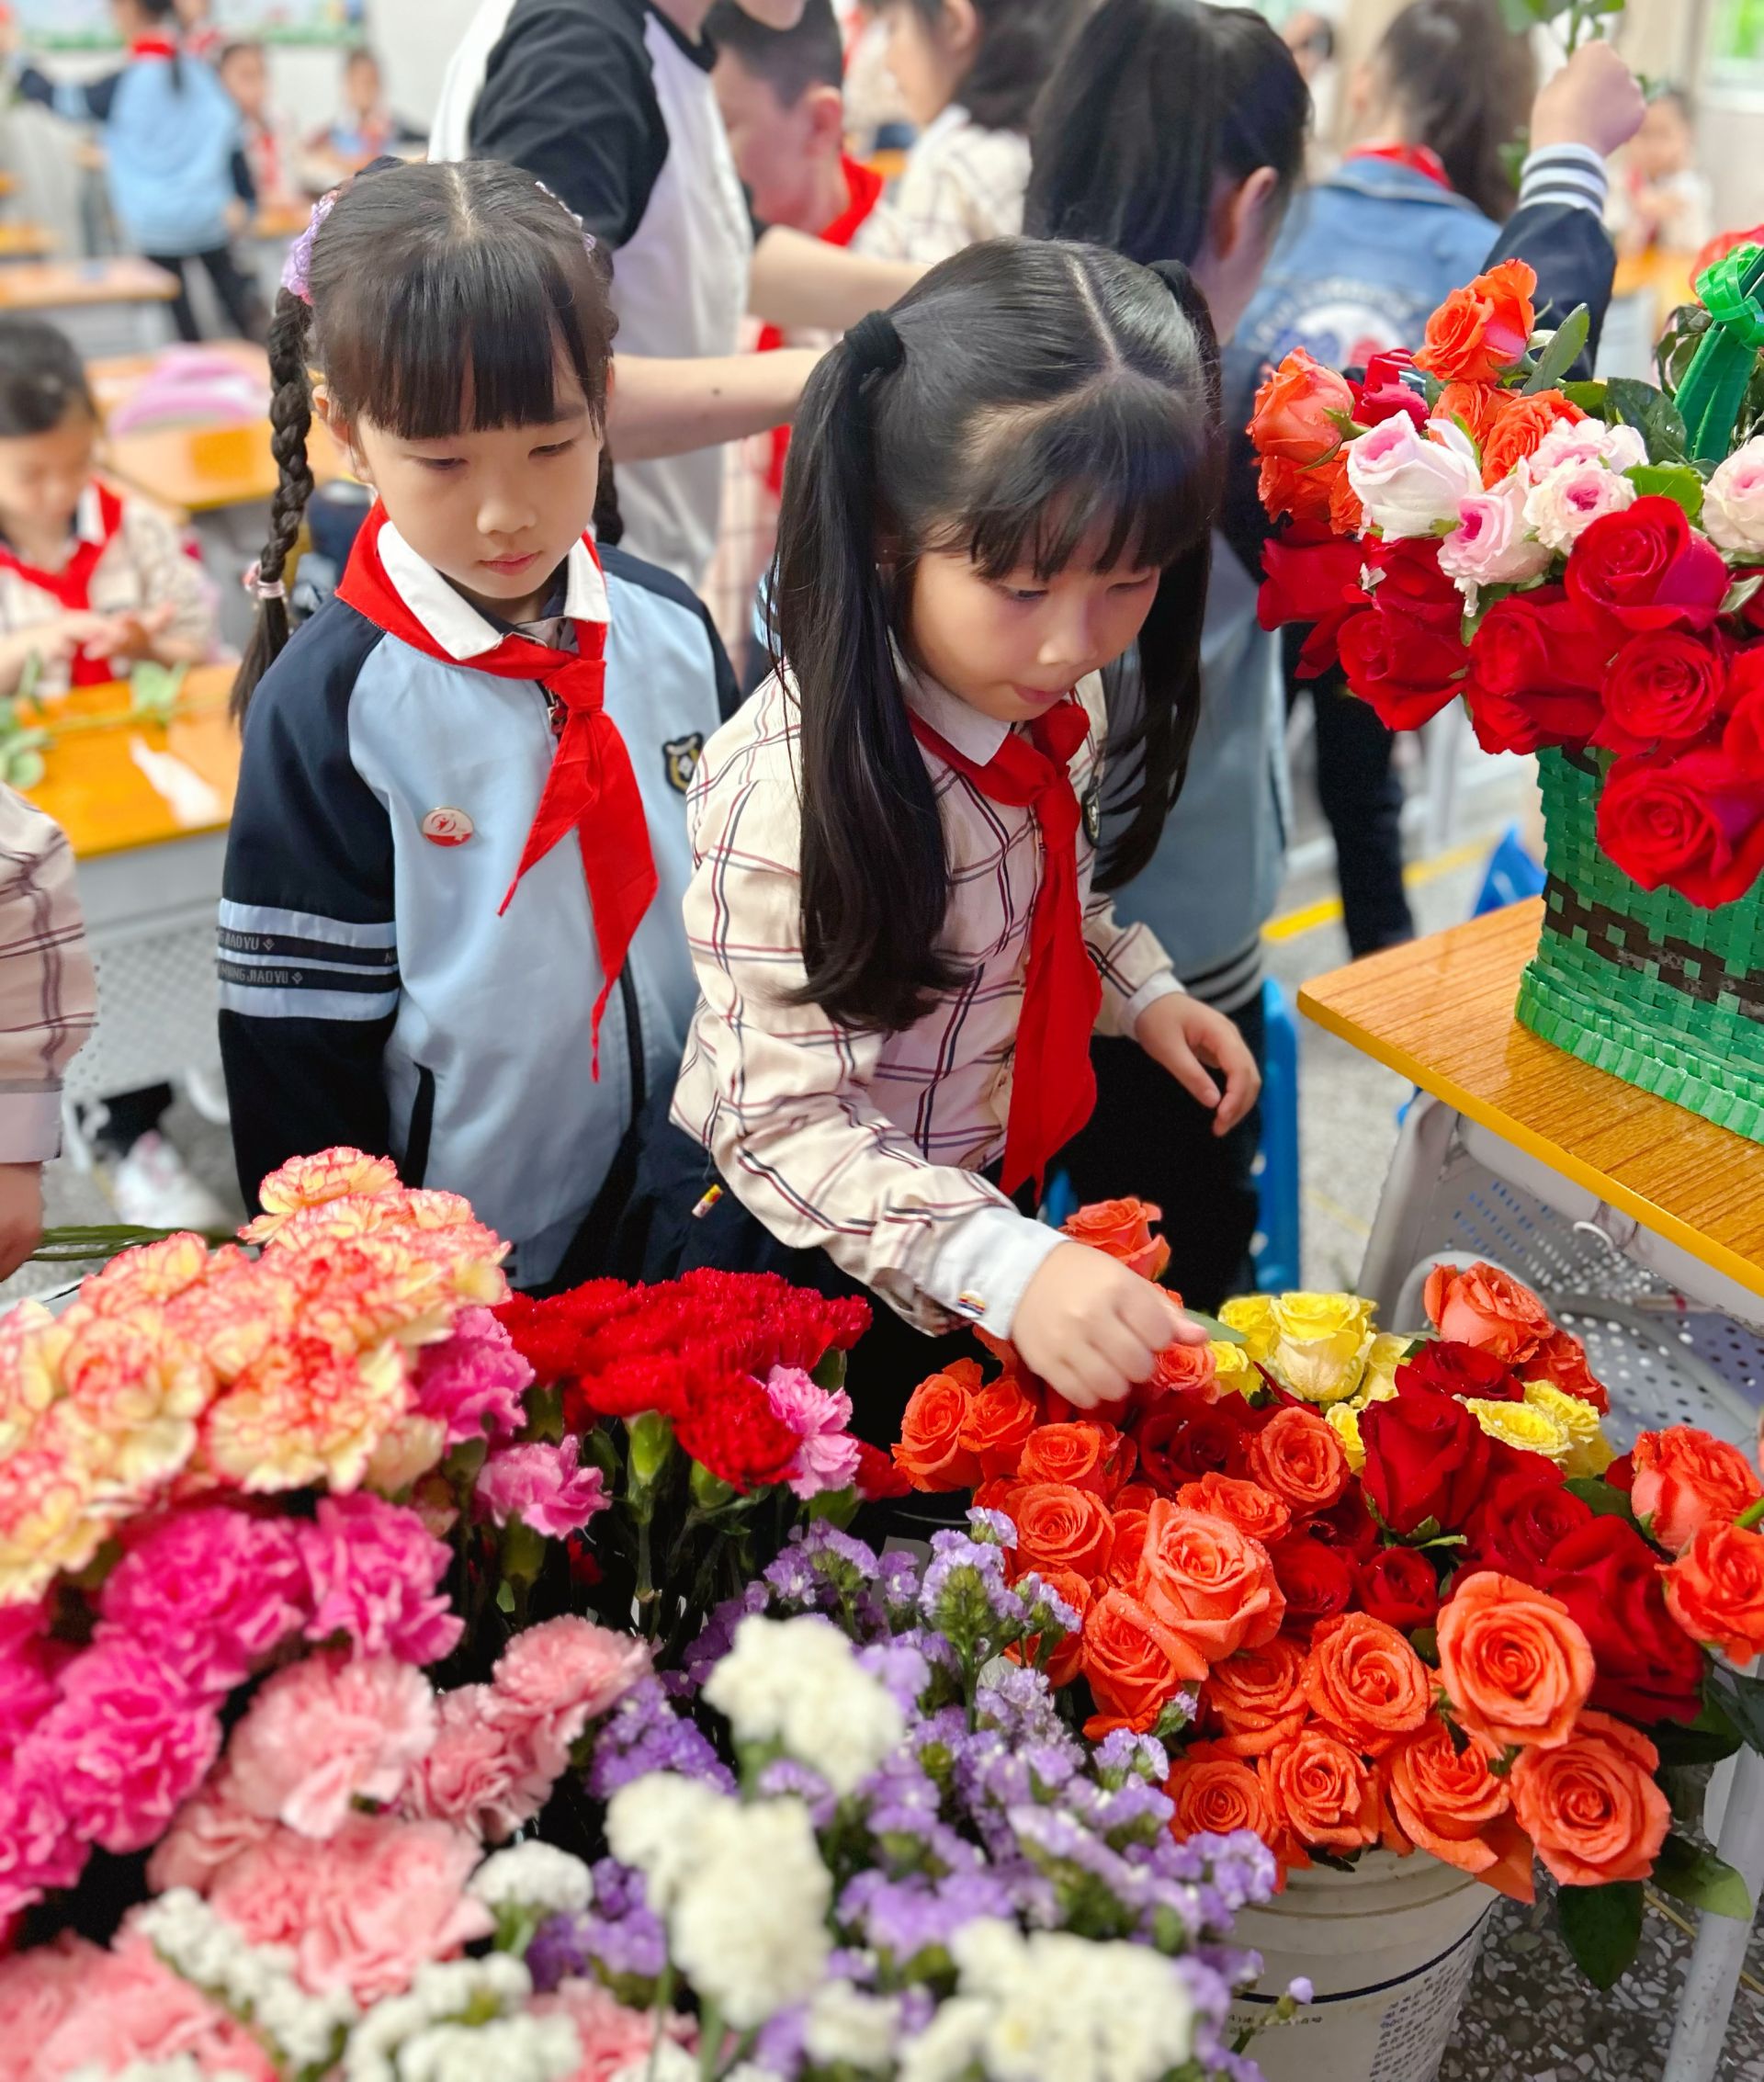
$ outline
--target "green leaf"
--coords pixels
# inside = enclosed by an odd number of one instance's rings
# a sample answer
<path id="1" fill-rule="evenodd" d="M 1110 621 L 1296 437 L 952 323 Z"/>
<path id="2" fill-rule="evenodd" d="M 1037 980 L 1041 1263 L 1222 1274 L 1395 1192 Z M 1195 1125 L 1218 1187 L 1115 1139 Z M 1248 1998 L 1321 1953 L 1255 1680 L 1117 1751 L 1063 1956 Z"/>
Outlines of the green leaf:
<path id="1" fill-rule="evenodd" d="M 1606 383 L 1601 379 L 1567 381 L 1561 386 L 1564 395 L 1575 405 L 1591 416 L 1603 417 L 1606 401 Z"/>
<path id="2" fill-rule="evenodd" d="M 1741 613 L 1764 583 L 1764 572 L 1755 571 L 1742 579 L 1736 579 L 1729 588 L 1722 602 L 1720 611 L 1724 617 Z"/>
<path id="3" fill-rule="evenodd" d="M 1644 1890 L 1640 1882 L 1624 1882 L 1595 1888 L 1564 1887 L 1559 1889 L 1557 1911 L 1560 1931 L 1571 1955 L 1586 1978 L 1600 1990 L 1610 1989 L 1632 1964 L 1639 1946 L 1644 1910 Z"/>
<path id="4" fill-rule="evenodd" d="M 1674 400 L 1659 392 L 1645 413 L 1643 428 L 1651 459 L 1657 463 L 1687 462 L 1689 456 L 1689 435 Z"/>
<path id="5" fill-rule="evenodd" d="M 1605 410 L 1607 417 L 1645 432 L 1646 416 L 1659 394 L 1651 384 L 1627 378 L 1611 378 L 1606 384 Z"/>
<path id="6" fill-rule="evenodd" d="M 1718 1673 L 1713 1673 L 1704 1684 L 1704 1701 L 1725 1714 L 1749 1748 L 1764 1755 L 1764 1682 L 1724 1669 Z"/>
<path id="7" fill-rule="evenodd" d="M 1205 1330 L 1209 1341 L 1242 1346 L 1249 1342 L 1246 1335 L 1202 1311 L 1184 1306 L 1183 1313 Z"/>
<path id="8" fill-rule="evenodd" d="M 1721 1703 L 1708 1698 L 1695 1721 L 1689 1724 L 1661 1723 L 1650 1730 L 1664 1767 L 1697 1767 L 1710 1765 L 1734 1754 L 1741 1745 L 1741 1735 Z"/>
<path id="9" fill-rule="evenodd" d="M 1668 498 L 1681 507 L 1690 520 L 1694 521 L 1702 510 L 1703 492 L 1702 481 L 1695 470 L 1687 465 L 1669 464 L 1664 465 L 1648 464 L 1634 467 L 1623 472 L 1643 496 L 1657 495 Z"/>
<path id="10" fill-rule="evenodd" d="M 848 1359 L 846 1352 L 838 1347 L 830 1347 L 811 1372 L 810 1376 L 816 1386 L 830 1393 L 840 1391 L 844 1386 Z"/>
<path id="11" fill-rule="evenodd" d="M 1741 1874 L 1713 1853 L 1678 1836 L 1669 1836 L 1660 1850 L 1652 1877 L 1657 1889 L 1708 1912 L 1749 1923 L 1753 1914 L 1753 1902 Z"/>
<path id="12" fill-rule="evenodd" d="M 1522 394 L 1533 394 L 1553 388 L 1567 372 L 1585 348 L 1589 334 L 1589 315 L 1585 306 L 1579 306 L 1563 321 L 1540 356 L 1533 370 L 1522 387 Z"/>
<path id="13" fill-rule="evenodd" d="M 1633 1524 L 1635 1521 L 1629 1496 L 1600 1477 L 1577 1477 L 1564 1484 L 1569 1492 L 1587 1503 L 1596 1515 L 1623 1518 Z"/>

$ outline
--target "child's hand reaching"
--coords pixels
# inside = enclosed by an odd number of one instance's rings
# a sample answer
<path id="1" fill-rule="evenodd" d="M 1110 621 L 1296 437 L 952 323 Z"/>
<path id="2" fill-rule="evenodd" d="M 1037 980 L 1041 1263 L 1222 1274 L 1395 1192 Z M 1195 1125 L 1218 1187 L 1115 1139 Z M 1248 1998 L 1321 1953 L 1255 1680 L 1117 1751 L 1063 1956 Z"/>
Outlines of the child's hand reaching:
<path id="1" fill-rule="evenodd" d="M 163 660 L 159 640 L 169 628 L 176 610 L 173 604 L 167 603 L 150 609 L 119 615 L 110 618 L 110 625 L 114 632 L 108 652 L 110 656 L 125 661 Z"/>
<path id="2" fill-rule="evenodd" d="M 41 1236 L 42 1219 L 41 1165 L 35 1163 L 0 1163 L 0 1280 L 10 1276 L 34 1250 Z"/>
<path id="3" fill-rule="evenodd" d="M 1135 1028 L 1135 1038 L 1200 1104 L 1215 1112 L 1214 1134 L 1221 1137 L 1245 1116 L 1257 1099 L 1262 1081 L 1253 1058 L 1233 1021 L 1185 993 L 1171 993 L 1154 1001 L 1140 1015 Z M 1205 1066 L 1212 1064 L 1225 1078 L 1224 1095 Z"/>
<path id="4" fill-rule="evenodd" d="M 1014 1318 L 1011 1338 L 1028 1366 L 1070 1404 L 1081 1409 L 1120 1400 L 1153 1372 L 1158 1356 L 1171 1345 L 1204 1343 L 1207 1331 L 1184 1315 L 1173 1299 L 1149 1282 L 1089 1245 L 1068 1242 L 1051 1252 L 1026 1286 Z"/>
<path id="5" fill-rule="evenodd" d="M 1582 144 L 1606 158 L 1636 134 L 1646 113 L 1645 96 L 1629 66 L 1610 43 L 1596 40 L 1584 43 L 1538 92 L 1532 108 L 1529 144 L 1533 151 L 1551 145 Z"/>

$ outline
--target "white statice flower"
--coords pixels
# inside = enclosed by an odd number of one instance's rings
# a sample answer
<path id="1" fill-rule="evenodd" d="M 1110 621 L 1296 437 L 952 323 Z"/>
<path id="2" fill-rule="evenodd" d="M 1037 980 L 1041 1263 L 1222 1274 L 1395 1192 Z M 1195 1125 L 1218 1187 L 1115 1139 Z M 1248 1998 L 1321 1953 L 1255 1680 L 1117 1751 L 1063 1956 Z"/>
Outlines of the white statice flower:
<path id="1" fill-rule="evenodd" d="M 1718 465 L 1705 489 L 1702 526 L 1719 549 L 1753 559 L 1764 552 L 1764 435 L 1754 437 Z"/>
<path id="2" fill-rule="evenodd" d="M 510 1954 L 493 1952 L 482 1958 L 425 1963 L 418 1967 L 410 1988 L 372 2007 L 351 2033 L 339 2067 L 344 2082 L 404 2082 L 400 2049 L 433 2027 L 474 2014 L 487 2020 L 521 2013 L 532 1993 L 531 1977 L 523 1963 Z"/>
<path id="3" fill-rule="evenodd" d="M 813 2062 L 820 2065 L 849 2067 L 863 2073 L 885 2073 L 892 2070 L 900 2021 L 899 1999 L 870 1994 L 843 1980 L 834 1980 L 815 1992 L 805 2019 L 804 2043 Z"/>
<path id="4" fill-rule="evenodd" d="M 629 1782 L 616 1792 L 606 1808 L 606 1838 L 614 1858 L 644 1873 L 649 1901 L 658 1913 L 665 1914 L 693 1864 L 696 1839 L 717 1810 L 731 1804 L 725 1795 L 702 1782 L 657 1771 Z"/>
<path id="5" fill-rule="evenodd" d="M 959 2082 L 969 2074 L 978 2058 L 996 2013 L 992 2003 L 979 1997 L 957 1997 L 942 2004 L 923 2031 L 903 2046 L 897 2070 L 897 2082 Z"/>
<path id="6" fill-rule="evenodd" d="M 729 2070 L 722 2082 L 784 2082 L 784 2078 L 775 2071 L 752 2061 L 741 2061 Z M 614 2077 L 614 2082 L 626 2082 L 623 2075 Z"/>
<path id="7" fill-rule="evenodd" d="M 1347 472 L 1350 485 L 1362 503 L 1367 521 L 1388 540 L 1440 535 L 1457 523 L 1463 500 L 1482 490 L 1480 468 L 1473 442 L 1454 422 L 1430 420 L 1419 430 L 1407 413 L 1400 413 L 1375 425 L 1347 447 Z"/>
<path id="8" fill-rule="evenodd" d="M 594 1885 L 589 1867 L 579 1859 L 553 1846 L 537 1840 L 526 1842 L 494 1853 L 480 1865 L 469 1884 L 468 1892 L 492 1909 L 525 1907 L 548 1914 L 578 1913 L 587 1908 L 593 1898 Z"/>
<path id="9" fill-rule="evenodd" d="M 862 1669 L 848 1637 L 819 1615 L 806 1614 L 778 1621 L 750 1614 L 739 1623 L 733 1645 L 702 1689 L 705 1699 L 727 1716 L 740 1743 L 779 1743 L 790 1756 L 819 1772 L 837 1794 L 851 1793 L 904 1739 L 906 1723 L 902 1708 L 879 1680 Z"/>
<path id="10" fill-rule="evenodd" d="M 652 2052 L 616 2071 L 609 2082 L 698 2082 L 700 2068 L 698 2060 L 677 2042 L 664 2038 L 658 2042 Z M 735 2070 L 724 2082 L 734 2082 Z M 777 2077 L 768 2077 L 766 2082 L 779 2082 Z"/>
<path id="11" fill-rule="evenodd" d="M 312 1995 L 297 1980 L 293 1951 L 278 1945 L 254 1945 L 190 1888 L 173 1888 L 145 1906 L 134 1918 L 134 1927 L 146 1935 L 162 1959 L 176 1973 L 224 2004 L 236 2014 L 249 2017 L 259 2031 L 272 2039 L 285 2060 L 298 2069 L 320 2066 L 332 2059 L 339 2035 L 356 2022 L 359 2012 L 344 1988 Z"/>
<path id="12" fill-rule="evenodd" d="M 63 2082 L 249 2082 L 249 2078 L 237 2069 L 205 2066 L 192 2054 L 179 2054 L 162 2060 L 131 2062 L 119 2069 L 89 2063 L 68 2072 Z"/>
<path id="13" fill-rule="evenodd" d="M 574 2025 L 567 2016 L 556 2014 L 543 2017 L 526 2015 L 493 2020 L 480 2025 L 447 2023 L 430 2027 L 403 2045 L 397 2057 L 399 2082 L 566 2082 L 581 2065 L 584 2052 Z"/>

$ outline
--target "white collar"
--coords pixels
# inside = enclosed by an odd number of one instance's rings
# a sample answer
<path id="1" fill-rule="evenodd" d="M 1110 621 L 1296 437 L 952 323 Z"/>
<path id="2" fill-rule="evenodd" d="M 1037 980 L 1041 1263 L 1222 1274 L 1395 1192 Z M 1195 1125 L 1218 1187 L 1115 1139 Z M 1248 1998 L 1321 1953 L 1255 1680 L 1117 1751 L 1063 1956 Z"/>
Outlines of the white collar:
<path id="1" fill-rule="evenodd" d="M 88 481 L 81 492 L 74 516 L 74 535 L 77 541 L 102 545 L 106 537 L 99 492 L 96 481 Z"/>
<path id="2" fill-rule="evenodd" d="M 376 545 L 383 571 L 405 605 L 448 656 L 462 663 L 498 648 L 505 635 L 474 607 L 410 546 L 389 519 L 381 526 Z M 605 578 L 585 541 L 577 542 L 566 558 L 565 616 L 578 621 L 606 623 L 610 620 Z"/>
<path id="3" fill-rule="evenodd" d="M 907 705 L 963 757 L 980 766 L 990 761 L 1012 732 L 1012 725 L 985 714 L 954 696 L 933 680 L 903 666 L 899 673 Z"/>

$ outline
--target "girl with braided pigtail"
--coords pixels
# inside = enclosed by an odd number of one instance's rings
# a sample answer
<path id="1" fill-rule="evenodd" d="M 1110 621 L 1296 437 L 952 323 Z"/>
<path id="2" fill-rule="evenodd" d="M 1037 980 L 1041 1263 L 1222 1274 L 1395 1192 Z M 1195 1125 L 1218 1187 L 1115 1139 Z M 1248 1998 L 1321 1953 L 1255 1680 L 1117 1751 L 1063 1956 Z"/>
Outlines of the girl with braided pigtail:
<path id="1" fill-rule="evenodd" d="M 244 743 L 220 909 L 221 1042 L 241 1179 L 246 1190 L 288 1157 L 343 1143 L 394 1156 L 406 1181 L 461 1193 L 514 1247 L 510 1274 L 528 1287 L 605 1271 L 613 1215 L 624 1205 L 646 1095 L 672 1088 L 695 994 L 679 914 L 689 869 L 683 798 L 699 748 L 736 702 L 731 673 L 704 608 L 680 582 L 594 539 L 614 326 L 600 255 L 565 206 L 513 166 L 482 162 L 370 169 L 322 204 L 290 255 L 271 332 L 273 446 L 280 473 L 266 545 L 252 577 L 258 622 L 234 688 Z M 305 444 L 317 416 L 376 497 L 334 598 L 289 633 L 288 563 L 312 487 Z"/>

